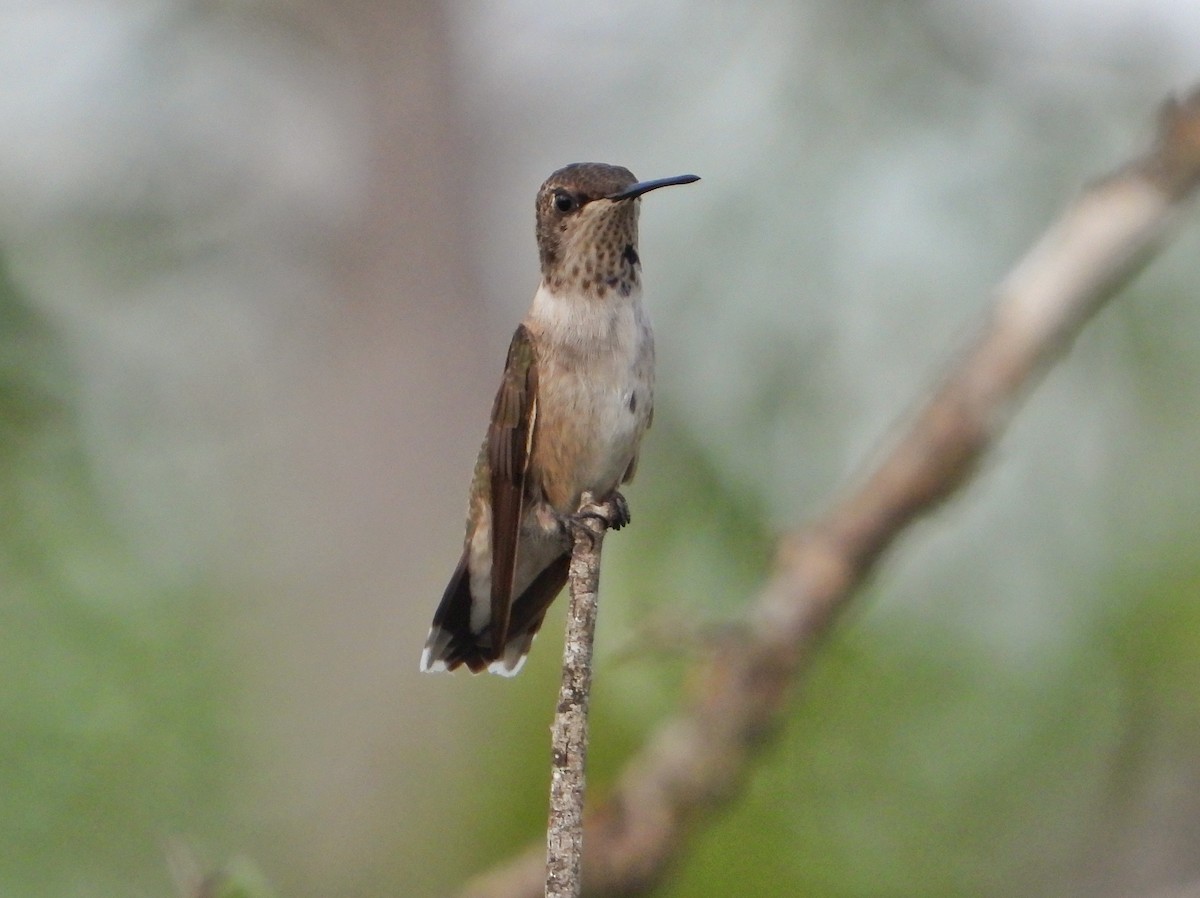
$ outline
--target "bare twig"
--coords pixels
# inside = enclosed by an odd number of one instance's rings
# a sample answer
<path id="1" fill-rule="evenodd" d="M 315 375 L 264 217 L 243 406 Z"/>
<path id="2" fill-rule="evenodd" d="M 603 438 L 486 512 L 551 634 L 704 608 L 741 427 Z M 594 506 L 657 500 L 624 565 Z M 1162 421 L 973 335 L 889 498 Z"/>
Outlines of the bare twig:
<path id="1" fill-rule="evenodd" d="M 597 612 L 601 550 L 608 522 L 598 515 L 577 515 L 572 557 L 568 577 L 570 600 L 567 616 L 561 684 L 552 733 L 552 772 L 545 866 L 545 898 L 578 898 L 582 887 L 581 867 L 583 836 L 583 816 L 588 738 L 588 709 L 591 685 L 591 669 Z M 592 506 L 592 497 L 585 492 L 581 505 L 581 512 Z"/>
<path id="2" fill-rule="evenodd" d="M 1083 191 L 1002 284 L 982 332 L 866 476 L 815 523 L 781 541 L 774 574 L 750 607 L 744 630 L 697 662 L 688 706 L 664 724 L 628 764 L 607 803 L 586 818 L 588 847 L 584 875 L 587 894 L 640 895 L 660 879 L 700 815 L 734 794 L 753 754 L 776 725 L 816 642 L 901 531 L 919 515 L 933 509 L 962 485 L 1001 431 L 1017 400 L 1098 308 L 1148 260 L 1200 183 L 1200 92 L 1165 105 L 1156 139 L 1148 154 Z M 472 884 L 465 893 L 476 898 L 535 898 L 541 889 L 541 857 L 539 852 L 516 859 Z"/>

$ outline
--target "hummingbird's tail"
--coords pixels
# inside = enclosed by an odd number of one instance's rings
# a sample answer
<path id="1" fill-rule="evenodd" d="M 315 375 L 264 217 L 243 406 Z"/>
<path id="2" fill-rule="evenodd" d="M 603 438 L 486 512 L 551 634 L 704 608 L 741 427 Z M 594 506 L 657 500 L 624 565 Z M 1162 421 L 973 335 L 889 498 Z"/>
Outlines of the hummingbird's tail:
<path id="1" fill-rule="evenodd" d="M 497 650 L 493 648 L 488 627 L 477 633 L 472 631 L 470 620 L 473 601 L 465 551 L 438 605 L 422 655 L 420 669 L 424 672 L 452 671 L 464 664 L 472 673 L 487 672 L 504 676 L 514 676 L 520 671 L 550 604 L 566 583 L 571 554 L 563 554 L 543 570 L 513 604 L 505 643 Z"/>

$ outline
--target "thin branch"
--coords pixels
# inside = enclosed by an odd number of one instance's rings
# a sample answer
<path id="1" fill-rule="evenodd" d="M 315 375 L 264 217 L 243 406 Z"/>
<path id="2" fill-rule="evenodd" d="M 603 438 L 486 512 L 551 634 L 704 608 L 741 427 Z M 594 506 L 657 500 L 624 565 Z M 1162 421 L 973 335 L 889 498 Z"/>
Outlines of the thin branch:
<path id="1" fill-rule="evenodd" d="M 585 891 L 591 895 L 638 895 L 658 883 L 703 814 L 734 795 L 765 736 L 777 728 L 817 641 L 903 529 L 960 488 L 996 439 L 1021 396 L 1076 335 L 1088 318 L 1144 265 L 1167 236 L 1200 182 L 1200 89 L 1183 102 L 1169 102 L 1162 112 L 1156 141 L 1147 154 L 1084 190 L 1000 286 L 985 327 L 868 474 L 816 522 L 781 541 L 774 574 L 749 608 L 743 631 L 698 660 L 690 682 L 696 685 L 684 709 L 662 725 L 626 767 L 607 802 L 586 819 Z M 537 852 L 519 857 L 471 884 L 464 894 L 475 898 L 536 898 L 541 888 L 541 855 Z"/>
<path id="2" fill-rule="evenodd" d="M 590 695 L 593 648 L 597 613 L 601 551 L 608 520 L 598 515 L 585 513 L 592 505 L 592 497 L 585 492 L 576 522 L 572 557 L 568 577 L 570 600 L 567 616 L 561 684 L 552 733 L 552 770 L 545 864 L 545 898 L 578 898 L 582 888 L 581 866 L 583 837 L 583 816 L 588 738 L 588 710 Z"/>

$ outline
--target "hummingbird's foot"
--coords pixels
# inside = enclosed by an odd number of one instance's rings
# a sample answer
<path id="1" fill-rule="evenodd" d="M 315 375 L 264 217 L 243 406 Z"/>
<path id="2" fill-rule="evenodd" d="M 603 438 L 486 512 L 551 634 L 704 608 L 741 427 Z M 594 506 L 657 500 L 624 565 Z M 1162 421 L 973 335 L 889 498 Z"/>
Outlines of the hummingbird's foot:
<path id="1" fill-rule="evenodd" d="M 627 501 L 620 492 L 614 491 L 603 502 L 596 502 L 592 501 L 590 494 L 585 493 L 580 508 L 574 517 L 578 519 L 588 519 L 602 521 L 608 529 L 619 530 L 631 522 L 631 517 Z"/>
<path id="2" fill-rule="evenodd" d="M 631 516 L 627 500 L 620 492 L 614 491 L 609 497 L 605 504 L 609 511 L 608 525 L 611 530 L 620 530 L 631 522 Z"/>
<path id="3" fill-rule="evenodd" d="M 572 539 L 583 532 L 593 545 L 596 534 L 593 522 L 602 522 L 607 529 L 618 530 L 630 523 L 631 518 L 627 501 L 620 492 L 614 491 L 608 498 L 601 502 L 594 502 L 590 493 L 584 493 L 580 508 L 575 514 L 564 516 L 562 520 L 563 528 Z"/>

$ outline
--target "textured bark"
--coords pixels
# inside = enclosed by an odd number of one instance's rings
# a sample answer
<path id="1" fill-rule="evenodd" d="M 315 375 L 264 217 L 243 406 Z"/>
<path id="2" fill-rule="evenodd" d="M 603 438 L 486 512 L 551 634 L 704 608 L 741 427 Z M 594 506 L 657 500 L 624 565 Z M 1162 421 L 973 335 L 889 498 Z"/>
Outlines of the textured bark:
<path id="1" fill-rule="evenodd" d="M 547 838 L 545 898 L 579 898 L 582 880 L 583 811 L 586 780 L 586 759 L 588 743 L 588 711 L 592 673 L 592 661 L 598 601 L 601 549 L 607 526 L 606 519 L 597 515 L 583 515 L 577 519 L 568 581 L 570 593 L 559 698 L 552 730 L 552 774 Z M 591 496 L 584 494 L 581 512 L 591 508 Z"/>

